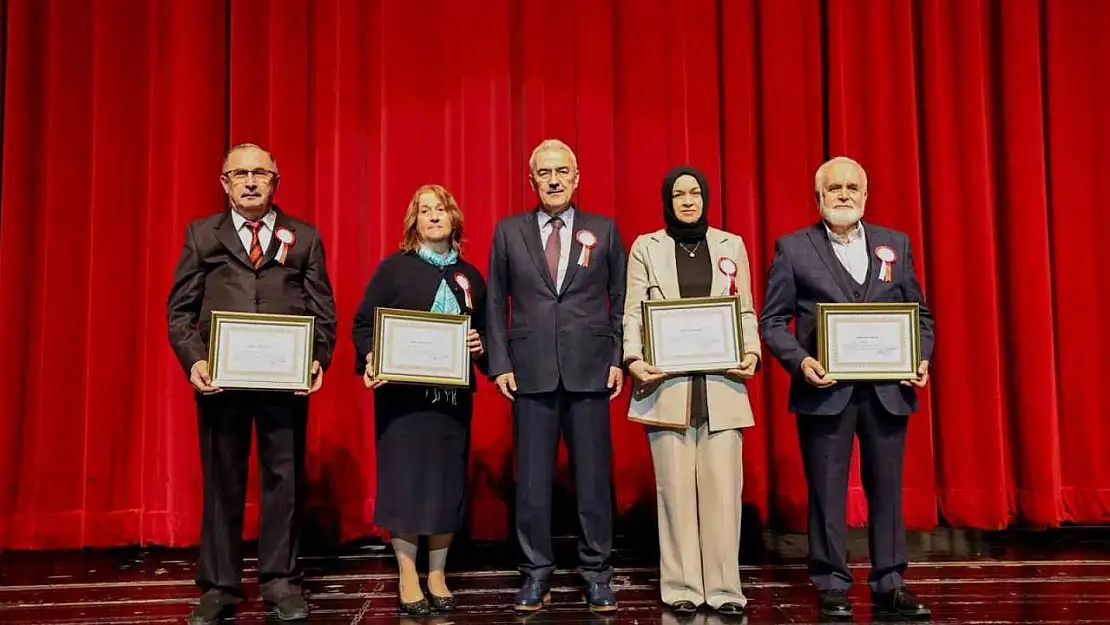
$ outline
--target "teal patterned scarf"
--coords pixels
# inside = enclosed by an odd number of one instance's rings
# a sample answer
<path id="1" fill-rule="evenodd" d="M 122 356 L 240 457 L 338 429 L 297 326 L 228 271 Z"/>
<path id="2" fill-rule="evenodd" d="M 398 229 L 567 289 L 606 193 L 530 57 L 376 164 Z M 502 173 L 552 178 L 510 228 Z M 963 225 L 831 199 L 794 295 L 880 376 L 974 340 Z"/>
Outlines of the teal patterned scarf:
<path id="1" fill-rule="evenodd" d="M 461 312 L 457 299 L 448 285 L 445 276 L 440 282 L 432 307 L 431 312 L 451 314 L 460 314 Z M 441 269 L 455 263 L 458 257 L 457 252 L 453 249 L 446 254 L 440 254 L 422 246 L 417 249 L 417 255 L 425 261 Z"/>
<path id="2" fill-rule="evenodd" d="M 447 283 L 446 276 L 440 282 L 430 312 L 452 314 L 460 314 L 461 310 L 457 300 Z M 440 254 L 422 246 L 417 249 L 417 255 L 426 262 L 441 269 L 455 263 L 458 257 L 457 252 L 453 249 L 446 254 Z M 433 404 L 443 401 L 447 401 L 453 405 L 457 405 L 457 390 L 453 388 L 446 388 L 430 387 L 425 390 L 425 396 L 428 401 Z"/>

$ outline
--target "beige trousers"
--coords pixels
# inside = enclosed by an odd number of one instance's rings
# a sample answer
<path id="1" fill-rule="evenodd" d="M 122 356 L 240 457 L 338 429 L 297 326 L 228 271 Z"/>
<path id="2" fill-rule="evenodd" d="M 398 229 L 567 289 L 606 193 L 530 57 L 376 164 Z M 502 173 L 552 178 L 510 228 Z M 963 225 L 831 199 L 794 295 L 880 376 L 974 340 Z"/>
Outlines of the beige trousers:
<path id="1" fill-rule="evenodd" d="M 670 605 L 684 599 L 698 605 L 707 603 L 714 609 L 729 601 L 746 606 L 739 575 L 739 552 L 742 481 L 742 430 L 732 429 L 710 433 L 707 420 L 681 431 L 647 427 L 656 482 L 660 552 L 660 580 L 662 601 Z"/>

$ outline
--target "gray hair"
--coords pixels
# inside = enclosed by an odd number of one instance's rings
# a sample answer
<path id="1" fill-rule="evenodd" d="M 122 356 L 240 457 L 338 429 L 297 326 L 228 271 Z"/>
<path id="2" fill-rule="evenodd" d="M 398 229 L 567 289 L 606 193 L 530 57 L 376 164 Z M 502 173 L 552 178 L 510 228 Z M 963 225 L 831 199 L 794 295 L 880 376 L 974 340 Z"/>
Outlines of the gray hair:
<path id="1" fill-rule="evenodd" d="M 573 150 L 565 143 L 557 139 L 546 139 L 539 144 L 533 151 L 529 160 L 529 170 L 534 172 L 536 160 L 540 152 L 552 150 L 563 150 L 569 154 L 572 166 L 576 172 L 578 168 L 576 155 Z"/>
<path id="2" fill-rule="evenodd" d="M 254 143 L 240 143 L 232 146 L 227 150 L 223 159 L 221 167 L 221 171 L 226 171 L 228 161 L 231 155 L 237 151 L 244 149 L 256 149 L 266 154 L 271 160 L 274 172 L 278 172 L 278 166 L 277 161 L 273 154 L 268 150 Z"/>
<path id="3" fill-rule="evenodd" d="M 825 172 L 830 168 L 839 164 L 849 164 L 854 166 L 860 173 L 863 190 L 866 191 L 868 185 L 866 172 L 862 166 L 856 161 L 846 156 L 837 156 L 823 163 L 817 170 L 815 176 L 815 194 L 820 198 L 822 192 Z"/>

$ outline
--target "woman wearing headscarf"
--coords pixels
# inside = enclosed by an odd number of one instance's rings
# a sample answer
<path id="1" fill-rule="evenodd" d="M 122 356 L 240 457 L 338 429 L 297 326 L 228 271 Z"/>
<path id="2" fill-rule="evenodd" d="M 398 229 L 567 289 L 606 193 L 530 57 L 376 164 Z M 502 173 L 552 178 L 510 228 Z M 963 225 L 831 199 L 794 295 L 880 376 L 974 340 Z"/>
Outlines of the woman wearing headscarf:
<path id="1" fill-rule="evenodd" d="M 739 236 L 708 226 L 709 189 L 704 174 L 693 167 L 679 167 L 666 174 L 662 188 L 664 229 L 638 237 L 630 251 L 624 318 L 624 360 L 634 383 L 628 418 L 646 425 L 656 482 L 660 553 L 661 599 L 677 614 L 693 613 L 704 602 L 723 614 L 742 615 L 748 602 L 741 589 L 738 567 L 742 482 L 742 429 L 755 425 L 746 385 L 757 369 L 761 350 L 750 282 L 750 270 L 744 242 Z M 744 353 L 740 367 L 720 374 L 666 375 L 644 361 L 641 302 L 649 300 L 733 295 L 739 299 Z"/>
<path id="2" fill-rule="evenodd" d="M 368 285 L 354 321 L 353 335 L 356 353 L 356 372 L 374 392 L 377 485 L 374 523 L 390 532 L 399 568 L 399 603 L 402 613 L 417 615 L 453 610 L 456 606 L 445 580 L 445 562 L 453 534 L 464 526 L 469 438 L 475 375 L 471 375 L 471 388 L 443 388 L 421 385 L 389 384 L 375 377 L 372 364 L 375 312 L 380 307 L 471 315 L 468 345 L 473 363 L 484 371 L 485 282 L 478 270 L 460 256 L 463 233 L 462 214 L 451 194 L 437 184 L 418 188 L 409 204 L 405 217 L 401 250 L 382 261 Z M 423 595 L 415 562 L 419 536 L 428 536 L 429 563 L 428 586 L 430 600 Z"/>

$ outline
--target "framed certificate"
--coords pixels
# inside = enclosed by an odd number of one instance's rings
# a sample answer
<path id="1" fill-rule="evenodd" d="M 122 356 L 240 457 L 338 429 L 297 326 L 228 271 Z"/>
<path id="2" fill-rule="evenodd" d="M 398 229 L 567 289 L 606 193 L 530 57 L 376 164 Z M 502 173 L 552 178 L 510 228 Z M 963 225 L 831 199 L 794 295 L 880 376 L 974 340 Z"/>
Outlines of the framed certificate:
<path id="1" fill-rule="evenodd" d="M 374 369 L 377 378 L 392 382 L 465 387 L 470 385 L 471 360 L 466 338 L 470 329 L 470 316 L 378 307 L 375 312 Z"/>
<path id="2" fill-rule="evenodd" d="M 232 389 L 308 391 L 312 384 L 311 364 L 313 360 L 314 317 L 219 311 L 212 311 L 209 347 L 209 372 L 214 386 Z"/>
<path id="3" fill-rule="evenodd" d="M 918 303 L 817 303 L 818 359 L 830 377 L 839 380 L 915 380 L 920 362 L 919 307 Z"/>
<path id="4" fill-rule="evenodd" d="M 647 300 L 642 303 L 644 355 L 646 362 L 666 373 L 687 373 L 718 372 L 738 368 L 743 358 L 743 340 L 739 299 L 735 297 L 702 297 L 658 300 Z"/>

